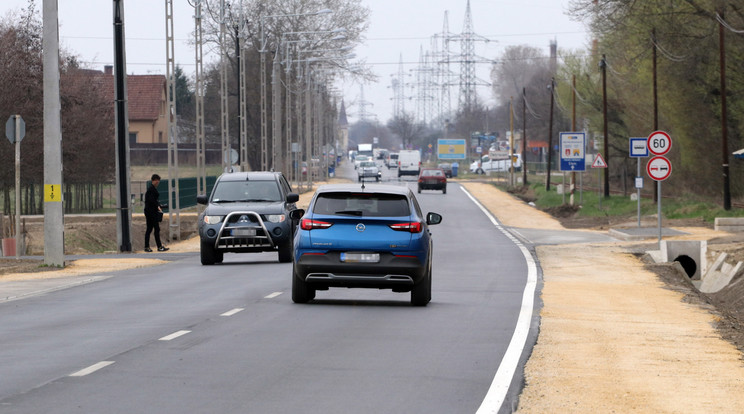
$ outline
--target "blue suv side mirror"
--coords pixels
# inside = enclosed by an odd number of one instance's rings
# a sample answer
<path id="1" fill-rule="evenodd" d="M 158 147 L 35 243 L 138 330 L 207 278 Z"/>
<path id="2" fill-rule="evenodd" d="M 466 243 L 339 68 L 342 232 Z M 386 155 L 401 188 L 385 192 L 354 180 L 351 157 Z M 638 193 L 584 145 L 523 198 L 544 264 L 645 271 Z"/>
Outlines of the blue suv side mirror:
<path id="1" fill-rule="evenodd" d="M 304 216 L 305 212 L 305 210 L 303 209 L 296 209 L 291 211 L 290 211 L 289 215 L 290 219 L 294 220 L 298 220 L 302 218 Z"/>
<path id="2" fill-rule="evenodd" d="M 440 224 L 442 220 L 442 216 L 440 214 L 432 212 L 428 212 L 426 217 L 426 221 L 428 225 L 433 225 Z"/>

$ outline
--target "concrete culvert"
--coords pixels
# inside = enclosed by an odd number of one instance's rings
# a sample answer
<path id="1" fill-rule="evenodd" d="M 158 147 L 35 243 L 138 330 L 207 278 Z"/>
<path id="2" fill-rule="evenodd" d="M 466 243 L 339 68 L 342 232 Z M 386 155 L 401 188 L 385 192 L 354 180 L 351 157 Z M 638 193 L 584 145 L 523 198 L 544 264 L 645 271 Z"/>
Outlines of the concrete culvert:
<path id="1" fill-rule="evenodd" d="M 680 255 L 674 259 L 675 262 L 679 262 L 685 271 L 688 277 L 692 278 L 695 274 L 697 270 L 697 265 L 694 259 L 686 255 Z"/>

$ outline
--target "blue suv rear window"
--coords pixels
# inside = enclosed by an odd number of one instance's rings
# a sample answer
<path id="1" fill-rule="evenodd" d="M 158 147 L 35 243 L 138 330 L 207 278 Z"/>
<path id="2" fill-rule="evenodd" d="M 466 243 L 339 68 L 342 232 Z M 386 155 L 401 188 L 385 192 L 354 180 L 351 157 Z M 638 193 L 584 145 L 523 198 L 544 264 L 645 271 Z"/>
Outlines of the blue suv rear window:
<path id="1" fill-rule="evenodd" d="M 313 208 L 313 214 L 332 215 L 345 215 L 375 217 L 398 217 L 410 215 L 410 209 L 407 196 L 398 194 L 368 193 L 321 193 L 318 197 Z"/>

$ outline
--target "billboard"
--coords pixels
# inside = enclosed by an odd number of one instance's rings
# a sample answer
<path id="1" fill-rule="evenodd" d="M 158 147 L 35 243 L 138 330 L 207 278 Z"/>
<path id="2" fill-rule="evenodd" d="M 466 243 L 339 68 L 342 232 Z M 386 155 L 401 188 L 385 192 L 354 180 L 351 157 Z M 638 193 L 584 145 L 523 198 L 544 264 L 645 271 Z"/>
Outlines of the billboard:
<path id="1" fill-rule="evenodd" d="M 437 155 L 438 159 L 447 160 L 462 160 L 466 159 L 466 139 L 438 139 L 437 146 Z"/>

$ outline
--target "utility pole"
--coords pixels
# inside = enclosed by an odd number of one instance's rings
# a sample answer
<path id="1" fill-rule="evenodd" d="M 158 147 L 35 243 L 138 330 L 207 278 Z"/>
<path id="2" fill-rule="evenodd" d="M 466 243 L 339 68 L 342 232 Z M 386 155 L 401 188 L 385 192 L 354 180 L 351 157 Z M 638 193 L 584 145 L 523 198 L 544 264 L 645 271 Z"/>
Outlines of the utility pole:
<path id="1" fill-rule="evenodd" d="M 281 171 L 282 167 L 280 164 L 280 154 L 277 154 L 281 147 L 282 117 L 281 113 L 282 109 L 281 100 L 281 84 L 280 61 L 280 46 L 277 47 L 272 66 L 272 78 L 271 82 L 272 90 L 272 131 L 271 154 L 271 163 L 270 167 L 272 171 Z"/>
<path id="2" fill-rule="evenodd" d="M 61 103 L 60 99 L 58 13 L 57 0 L 43 0 L 43 88 L 44 112 L 43 116 L 44 128 L 44 191 L 45 195 L 44 210 L 44 263 L 49 266 L 64 267 L 64 214 L 61 194 L 62 188 L 62 170 L 61 119 L 60 120 Z M 48 191 L 53 191 L 58 194 L 55 198 L 47 197 Z M 16 228 L 16 237 L 20 237 L 20 229 Z"/>
<path id="3" fill-rule="evenodd" d="M 605 53 L 603 54 L 599 65 L 601 69 L 602 77 L 603 105 L 603 123 L 604 143 L 605 161 L 608 167 L 604 169 L 604 197 L 608 199 L 610 195 L 609 184 L 609 166 L 610 160 L 608 142 L 608 130 L 607 107 L 607 94 L 606 71 L 606 66 L 607 66 Z"/>
<path id="4" fill-rule="evenodd" d="M 239 149 L 240 171 L 248 171 L 247 117 L 247 97 L 246 72 L 247 68 L 245 47 L 243 43 L 245 42 L 243 38 L 245 21 L 246 22 L 242 0 L 240 1 L 240 21 L 239 26 L 236 26 L 236 47 L 239 49 L 235 52 L 238 60 L 238 75 L 240 114 L 239 119 Z"/>
<path id="5" fill-rule="evenodd" d="M 202 18 L 201 14 L 202 10 L 202 0 L 196 0 L 195 7 L 195 102 L 196 122 L 197 184 L 198 195 L 207 194 L 206 171 L 206 152 L 204 128 L 204 90 L 203 67 L 203 41 Z"/>
<path id="6" fill-rule="evenodd" d="M 306 182 L 308 190 L 312 188 L 312 143 L 313 139 L 312 128 L 312 117 L 311 110 L 312 112 L 311 98 L 313 78 L 309 66 L 309 60 L 306 60 L 305 71 L 306 86 L 305 89 L 305 145 L 306 173 Z"/>
<path id="7" fill-rule="evenodd" d="M 173 10 L 173 0 L 165 0 L 166 12 L 166 84 L 167 114 L 168 183 L 169 236 L 170 240 L 180 240 L 180 207 L 179 184 L 177 120 L 175 67 L 174 54 L 174 33 Z M 173 214 L 174 210 L 176 216 L 174 221 Z"/>
<path id="8" fill-rule="evenodd" d="M 222 162 L 223 172 L 228 172 L 231 167 L 231 162 L 229 128 L 229 119 L 227 75 L 227 64 L 228 58 L 227 54 L 226 23 L 226 9 L 225 0 L 220 0 L 220 33 L 219 37 L 220 57 L 220 86 L 221 108 L 221 136 Z"/>
<path id="9" fill-rule="evenodd" d="M 652 28 L 652 47 L 653 45 L 652 54 L 653 62 L 652 66 L 653 88 L 653 131 L 659 131 L 658 118 L 658 94 L 657 71 L 657 57 L 656 34 L 656 29 Z M 654 180 L 653 202 L 658 203 L 658 191 L 659 181 Z"/>
<path id="10" fill-rule="evenodd" d="M 261 144 L 261 171 L 268 171 L 268 158 L 267 107 L 267 89 L 266 62 L 266 49 L 265 26 L 262 18 L 260 18 L 260 39 L 259 44 L 260 48 L 259 52 L 260 56 L 260 94 Z"/>
<path id="11" fill-rule="evenodd" d="M 128 121 L 125 48 L 124 19 L 123 0 L 114 0 L 114 45 L 115 105 L 116 145 L 117 193 L 117 238 L 120 252 L 132 252 L 131 239 L 130 178 L 130 170 L 128 129 L 129 125 Z M 61 151 L 61 146 L 58 141 L 56 151 Z M 45 3 L 56 3 L 56 0 L 47 0 Z M 57 55 L 53 58 L 57 62 Z M 45 71 L 47 66 L 45 61 Z M 45 210 L 45 220 L 47 215 Z"/>
<path id="12" fill-rule="evenodd" d="M 523 87 L 523 128 L 522 151 L 522 182 L 525 187 L 528 185 L 527 178 L 527 170 L 526 155 L 527 141 L 526 118 L 526 89 L 527 88 Z M 512 157 L 512 164 L 514 162 Z"/>
<path id="13" fill-rule="evenodd" d="M 727 137 L 728 133 L 727 128 L 727 115 L 726 64 L 725 41 L 723 22 L 725 10 L 721 9 L 719 13 L 720 16 L 719 23 L 720 75 L 721 91 L 721 118 L 722 140 L 722 161 L 723 183 L 723 206 L 726 211 L 731 210 L 730 180 L 728 148 Z"/>
<path id="14" fill-rule="evenodd" d="M 576 132 L 576 79 L 574 74 L 572 77 L 572 122 L 571 131 Z M 576 172 L 572 170 L 571 174 L 570 191 L 570 204 L 574 205 L 575 202 L 574 199 L 576 183 Z"/>
<path id="15" fill-rule="evenodd" d="M 546 185 L 546 191 L 550 192 L 551 180 L 551 174 L 552 152 L 553 123 L 554 101 L 554 97 L 555 79 L 551 77 L 551 82 L 548 87 L 550 91 L 550 106 L 549 123 L 548 146 L 547 170 Z"/>

